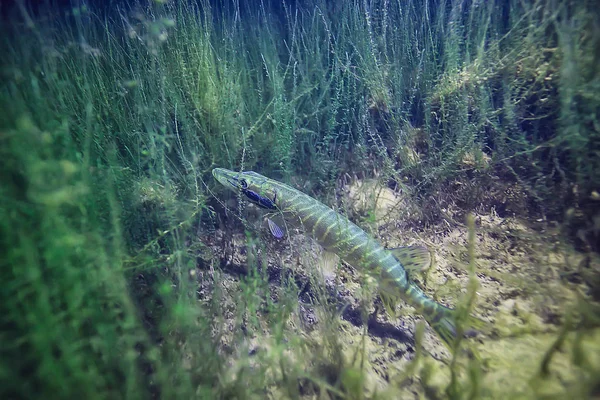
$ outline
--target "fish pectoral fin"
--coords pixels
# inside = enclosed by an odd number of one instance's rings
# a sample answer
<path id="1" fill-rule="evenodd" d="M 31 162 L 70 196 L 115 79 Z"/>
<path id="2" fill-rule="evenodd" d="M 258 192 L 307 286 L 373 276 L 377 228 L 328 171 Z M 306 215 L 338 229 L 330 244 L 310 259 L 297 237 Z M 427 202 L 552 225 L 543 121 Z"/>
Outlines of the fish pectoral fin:
<path id="1" fill-rule="evenodd" d="M 395 248 L 389 250 L 402 265 L 409 275 L 418 272 L 423 272 L 430 268 L 432 264 L 432 257 L 431 253 L 427 247 L 419 245 L 413 245 L 411 246 L 407 246 Z"/>
<path id="2" fill-rule="evenodd" d="M 276 223 L 270 218 L 267 218 L 267 220 L 268 226 L 270 231 L 273 236 L 279 239 L 284 238 L 285 234 L 284 230 Z"/>

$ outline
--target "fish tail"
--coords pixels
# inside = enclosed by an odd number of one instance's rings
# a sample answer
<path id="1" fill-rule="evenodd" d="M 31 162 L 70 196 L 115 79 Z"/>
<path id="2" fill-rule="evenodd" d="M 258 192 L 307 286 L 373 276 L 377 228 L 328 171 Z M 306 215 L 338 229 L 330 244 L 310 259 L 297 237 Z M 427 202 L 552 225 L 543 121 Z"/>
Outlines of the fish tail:
<path id="1" fill-rule="evenodd" d="M 482 331 L 485 327 L 485 322 L 473 316 L 468 316 L 463 320 L 457 310 L 453 309 L 437 304 L 429 313 L 425 313 L 425 318 L 430 325 L 443 341 L 451 348 L 453 347 L 459 334 L 458 324 L 461 324 L 461 331 L 463 335 L 472 336 L 478 332 Z"/>

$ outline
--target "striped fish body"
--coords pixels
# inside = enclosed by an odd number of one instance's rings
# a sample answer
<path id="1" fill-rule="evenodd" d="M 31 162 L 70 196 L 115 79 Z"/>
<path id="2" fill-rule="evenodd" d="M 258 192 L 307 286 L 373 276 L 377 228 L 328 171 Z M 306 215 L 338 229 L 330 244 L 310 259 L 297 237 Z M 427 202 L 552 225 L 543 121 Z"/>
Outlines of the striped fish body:
<path id="1" fill-rule="evenodd" d="M 446 343 L 451 344 L 456 332 L 452 310 L 438 303 L 426 295 L 420 288 L 410 281 L 403 265 L 392 253 L 350 220 L 319 201 L 290 186 L 250 171 L 240 173 L 222 169 L 214 169 L 213 174 L 218 181 L 233 190 L 239 191 L 247 196 L 254 203 L 282 214 L 286 223 L 296 227 L 300 227 L 326 249 L 335 253 L 356 269 L 380 274 L 380 290 L 389 297 L 400 297 L 415 308 L 427 320 Z"/>
<path id="2" fill-rule="evenodd" d="M 409 280 L 406 271 L 400 261 L 388 250 L 358 226 L 345 217 L 319 201 L 283 183 L 277 182 L 280 209 L 283 213 L 286 221 L 296 227 L 301 227 L 306 234 L 314 239 L 327 250 L 333 252 L 350 265 L 359 270 L 379 273 L 381 277 L 380 288 L 385 294 L 394 297 L 398 296 L 415 308 L 428 319 L 438 320 L 448 308 L 436 302 L 423 293 L 421 289 Z"/>

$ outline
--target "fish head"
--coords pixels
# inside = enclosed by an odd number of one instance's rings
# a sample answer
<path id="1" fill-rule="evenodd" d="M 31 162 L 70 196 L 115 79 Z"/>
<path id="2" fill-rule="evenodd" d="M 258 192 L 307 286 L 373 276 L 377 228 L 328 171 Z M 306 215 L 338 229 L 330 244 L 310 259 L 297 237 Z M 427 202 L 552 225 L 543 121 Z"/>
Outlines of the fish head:
<path id="1" fill-rule="evenodd" d="M 253 171 L 249 171 L 237 172 L 222 168 L 214 168 L 212 173 L 216 180 L 224 186 L 233 191 L 241 194 L 253 203 L 262 208 L 269 209 L 277 209 L 276 203 L 277 199 L 276 192 L 272 184 L 269 183 L 270 179 Z"/>

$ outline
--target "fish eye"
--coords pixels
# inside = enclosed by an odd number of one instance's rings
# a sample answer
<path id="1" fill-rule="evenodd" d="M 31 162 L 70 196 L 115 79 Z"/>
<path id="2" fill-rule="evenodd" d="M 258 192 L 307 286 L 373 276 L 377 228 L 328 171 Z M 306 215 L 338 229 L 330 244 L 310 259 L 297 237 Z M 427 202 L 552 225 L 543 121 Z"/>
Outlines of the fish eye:
<path id="1" fill-rule="evenodd" d="M 248 184 L 246 180 L 242 178 L 242 179 L 239 180 L 240 185 L 242 189 L 246 189 L 248 186 Z"/>

